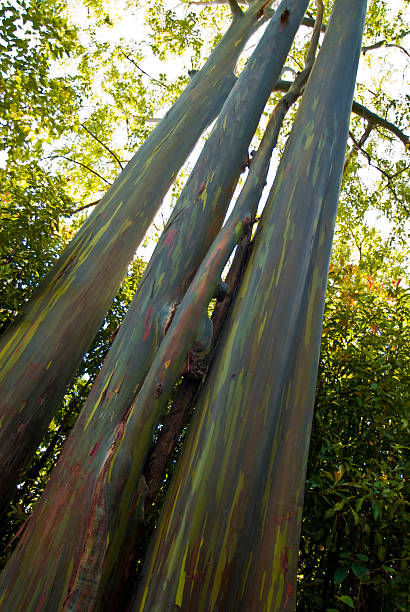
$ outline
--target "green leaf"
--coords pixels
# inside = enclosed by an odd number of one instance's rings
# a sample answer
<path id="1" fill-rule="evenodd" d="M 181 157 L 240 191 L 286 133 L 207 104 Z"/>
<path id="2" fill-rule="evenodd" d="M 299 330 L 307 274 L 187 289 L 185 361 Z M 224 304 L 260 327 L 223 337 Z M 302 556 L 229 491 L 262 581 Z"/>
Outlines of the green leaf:
<path id="1" fill-rule="evenodd" d="M 359 522 L 359 517 L 357 513 L 353 508 L 350 508 L 351 511 L 354 519 L 354 523 L 356 526 Z"/>
<path id="2" fill-rule="evenodd" d="M 353 563 L 351 567 L 353 572 L 354 573 L 356 577 L 360 578 L 362 576 L 366 574 L 368 574 L 369 570 L 363 565 L 359 563 Z"/>
<path id="3" fill-rule="evenodd" d="M 365 554 L 361 553 L 357 553 L 359 554 L 356 554 L 356 558 L 357 558 L 363 561 L 368 561 L 369 559 L 369 557 Z"/>
<path id="4" fill-rule="evenodd" d="M 349 569 L 340 567 L 336 569 L 334 576 L 334 583 L 336 584 L 340 584 L 344 581 L 348 574 L 348 570 Z"/>
<path id="5" fill-rule="evenodd" d="M 349 596 L 343 595 L 337 598 L 348 606 L 354 609 L 354 603 L 351 597 Z"/>
<path id="6" fill-rule="evenodd" d="M 374 501 L 372 501 L 372 513 L 375 520 L 376 520 L 380 517 L 381 513 L 381 508 L 378 502 Z"/>

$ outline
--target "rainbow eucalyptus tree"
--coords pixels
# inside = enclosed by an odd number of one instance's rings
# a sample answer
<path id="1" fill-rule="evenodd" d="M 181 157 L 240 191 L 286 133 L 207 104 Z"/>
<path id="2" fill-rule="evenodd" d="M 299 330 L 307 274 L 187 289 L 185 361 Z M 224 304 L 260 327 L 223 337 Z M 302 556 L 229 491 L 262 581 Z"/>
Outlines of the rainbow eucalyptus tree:
<path id="1" fill-rule="evenodd" d="M 182 305 L 177 309 L 199 265 L 221 225 L 238 178 L 248 160 L 248 147 L 268 98 L 276 82 L 308 4 L 308 0 L 283 0 L 227 101 L 170 219 L 127 316 L 120 329 L 101 373 L 81 414 L 46 492 L 3 576 L 4 602 L 7 607 L 36 610 L 40 604 L 50 609 L 112 609 L 118 597 L 117 592 L 138 523 L 138 514 L 144 503 L 144 462 L 150 447 L 153 430 L 193 344 L 206 345 L 208 340 L 197 333 L 198 321 L 202 317 L 205 336 L 209 326 L 205 312 L 217 279 L 205 284 L 206 296 L 198 306 L 194 299 L 197 289 L 190 289 Z M 254 209 L 257 205 L 266 177 L 269 155 L 261 155 L 264 172 L 261 176 L 258 162 L 249 174 L 258 192 L 252 196 Z M 177 335 L 168 332 L 150 369 L 156 348 L 170 326 L 176 310 L 179 326 Z M 227 240 L 231 244 L 242 225 L 235 212 L 232 231 Z M 214 248 L 218 258 L 218 265 L 223 267 L 230 252 L 221 260 L 218 240 Z M 42 563 L 32 564 L 33 550 L 42 550 Z M 242 197 L 239 214 L 249 223 L 254 213 L 245 214 Z M 198 308 L 188 318 L 185 312 L 193 301 Z M 18 585 L 17 574 L 24 577 L 26 587 L 23 591 Z"/>
<path id="2" fill-rule="evenodd" d="M 232 24 L 201 70 L 193 77 L 189 85 L 116 180 L 24 308 L 22 315 L 3 335 L 0 345 L 0 466 L 0 510 L 4 507 L 11 496 L 25 466 L 33 454 L 50 422 L 83 354 L 89 346 L 126 272 L 128 265 L 174 178 L 205 128 L 217 115 L 236 80 L 233 70 L 247 40 L 268 17 L 264 13 L 270 3 L 263 0 L 255 0 L 245 13 L 232 1 Z"/>
<path id="3" fill-rule="evenodd" d="M 247 270 L 200 395 L 190 436 L 170 492 L 133 606 L 134 610 L 275 610 L 294 609 L 296 564 L 303 499 L 303 489 L 329 256 L 367 0 L 336 0 L 322 48 L 310 75 L 318 34 L 318 28 L 305 67 L 274 112 L 259 149 L 251 163 L 248 178 L 228 221 L 220 228 L 240 173 L 249 163 L 248 146 L 308 4 L 307 0 L 283 0 L 234 88 L 232 67 L 251 32 L 265 19 L 266 2 L 254 2 L 245 14 L 232 0 L 233 24 L 214 54 L 103 201 L 35 297 L 24 319 L 8 336 L 9 347 L 18 347 L 7 385 L 32 372 L 13 409 L 10 401 L 4 415 L 15 418 L 22 449 L 17 452 L 15 436 L 6 447 L 10 471 L 20 468 L 34 444 L 32 427 L 44 428 L 82 350 L 104 310 L 147 223 L 175 173 L 205 125 L 220 111 L 218 120 L 168 222 L 135 297 L 44 494 L 0 580 L 0 607 L 5 610 L 123 610 L 120 596 L 132 551 L 141 531 L 146 485 L 143 470 L 156 426 L 182 371 L 196 369 L 207 356 L 212 332 L 207 315 L 208 304 L 215 293 L 224 264 L 243 233 L 250 230 L 266 178 L 271 153 L 283 115 L 305 86 L 304 96 L 261 220 Z M 53 358 L 46 357 L 40 342 L 52 338 Z M 203 102 L 204 82 L 210 95 Z M 195 135 L 185 136 L 195 123 Z M 102 297 L 94 288 L 103 284 Z"/>
<path id="4" fill-rule="evenodd" d="M 336 0 L 324 42 L 312 72 L 262 218 L 262 224 L 230 320 L 222 335 L 217 355 L 199 399 L 188 441 L 167 499 L 145 568 L 134 610 L 167 610 L 175 608 L 186 610 L 282 610 L 295 608 L 295 581 L 305 473 L 315 386 L 327 273 L 361 39 L 366 9 L 366 0 Z"/>

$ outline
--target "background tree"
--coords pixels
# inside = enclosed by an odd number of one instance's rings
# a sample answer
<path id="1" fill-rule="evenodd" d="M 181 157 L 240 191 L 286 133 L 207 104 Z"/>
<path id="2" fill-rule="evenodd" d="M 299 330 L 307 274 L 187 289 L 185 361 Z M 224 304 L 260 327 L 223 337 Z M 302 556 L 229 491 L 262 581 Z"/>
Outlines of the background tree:
<path id="1" fill-rule="evenodd" d="M 405 610 L 407 605 L 409 549 L 408 544 L 408 501 L 405 493 L 408 468 L 408 420 L 406 412 L 409 401 L 409 344 L 408 321 L 410 304 L 408 290 L 401 288 L 401 279 L 394 275 L 388 263 L 380 258 L 374 266 L 375 245 L 365 251 L 359 264 L 349 264 L 337 255 L 330 269 L 314 420 L 308 468 L 300 557 L 299 606 L 305 610 L 320 610 L 339 607 L 341 600 L 357 609 Z"/>

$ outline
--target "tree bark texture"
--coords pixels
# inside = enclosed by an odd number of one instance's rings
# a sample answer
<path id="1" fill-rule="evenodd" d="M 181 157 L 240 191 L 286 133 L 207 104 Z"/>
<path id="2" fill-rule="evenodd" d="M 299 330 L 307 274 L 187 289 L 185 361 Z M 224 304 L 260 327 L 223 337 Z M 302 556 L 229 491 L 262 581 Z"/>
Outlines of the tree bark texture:
<path id="1" fill-rule="evenodd" d="M 356 73 L 366 9 L 366 0 L 336 0 L 325 39 L 311 75 L 262 218 L 262 228 L 256 239 L 249 263 L 228 324 L 222 334 L 217 355 L 200 396 L 188 439 L 152 544 L 134 610 L 151 612 L 176 609 L 206 611 L 291 610 L 295 608 L 295 580 L 305 472 L 310 432 L 327 274 Z"/>
<path id="2" fill-rule="evenodd" d="M 139 150 L 89 217 L 53 268 L 40 285 L 26 306 L 22 317 L 3 334 L 0 345 L 0 512 L 5 508 L 24 469 L 41 440 L 84 353 L 91 343 L 125 274 L 128 265 L 173 180 L 203 131 L 217 115 L 236 80 L 233 70 L 246 42 L 262 20 L 260 12 L 263 1 L 258 0 L 244 15 L 235 17 L 230 27 L 202 69 L 196 74 L 180 97 Z"/>
<path id="3" fill-rule="evenodd" d="M 101 373 L 75 426 L 44 495 L 4 573 L 0 590 L 6 609 L 39 609 L 90 610 L 113 609 L 118 576 L 123 568 L 140 522 L 146 488 L 142 474 L 152 435 L 172 387 L 182 370 L 197 330 L 198 322 L 203 318 L 217 278 L 201 277 L 201 302 L 194 291 L 185 297 L 186 307 L 176 308 L 221 224 L 262 110 L 275 83 L 307 6 L 307 0 L 283 0 L 277 15 L 273 18 L 253 55 L 228 99 L 173 213 L 139 288 L 136 298 L 114 341 Z M 241 217 L 247 218 L 243 209 L 230 228 L 225 226 L 211 252 L 219 256 L 223 237 L 230 242 L 234 233 L 243 232 Z M 253 205 L 257 205 L 264 180 L 251 167 L 253 189 L 259 190 Z M 151 369 L 151 360 L 167 328 L 168 332 L 160 346 Z M 170 334 L 179 319 L 179 326 L 174 338 Z M 289 18 L 283 24 L 282 13 L 289 10 Z M 24 590 L 18 587 L 19 577 L 25 584 Z M 191 318 L 187 321 L 186 308 L 191 308 Z M 32 564 L 34 551 L 40 562 Z"/>

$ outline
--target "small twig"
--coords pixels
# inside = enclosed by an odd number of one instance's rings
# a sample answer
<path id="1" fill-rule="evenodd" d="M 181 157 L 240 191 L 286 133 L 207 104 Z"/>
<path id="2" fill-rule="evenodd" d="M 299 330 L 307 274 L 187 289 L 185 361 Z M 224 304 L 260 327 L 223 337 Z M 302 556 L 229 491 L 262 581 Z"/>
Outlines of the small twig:
<path id="1" fill-rule="evenodd" d="M 374 126 L 375 125 L 368 121 L 366 128 L 358 142 L 355 139 L 353 133 L 349 130 L 349 135 L 355 145 L 347 156 L 345 160 L 344 167 L 344 171 L 345 171 L 354 152 L 361 150 L 363 146 L 369 137 L 372 130 L 373 130 Z"/>
<path id="2" fill-rule="evenodd" d="M 136 61 L 123 51 L 121 50 L 122 55 L 132 63 L 139 71 L 150 79 L 150 80 L 167 89 L 170 89 L 170 87 L 164 83 L 152 76 L 139 66 Z"/>
<path id="3" fill-rule="evenodd" d="M 365 156 L 368 162 L 368 165 L 372 167 L 382 174 L 386 178 L 387 182 L 387 186 L 393 195 L 395 199 L 403 208 L 406 212 L 406 214 L 410 214 L 410 210 L 405 206 L 403 202 L 399 197 L 394 186 L 393 181 L 394 176 L 397 176 L 398 172 L 393 176 L 383 169 L 376 164 L 372 163 L 372 159 L 370 155 L 366 150 L 359 146 L 359 142 L 358 144 L 351 135 L 352 138 L 359 151 Z"/>
<path id="4" fill-rule="evenodd" d="M 54 155 L 49 157 L 49 159 L 54 159 L 61 158 L 73 163 L 74 163 L 84 168 L 92 173 L 99 178 L 104 182 L 110 186 L 111 186 L 112 183 L 111 183 L 101 175 L 97 172 L 85 164 L 74 159 L 68 157 L 64 155 L 58 154 L 60 155 Z"/>
<path id="5" fill-rule="evenodd" d="M 80 123 L 80 126 L 93 138 L 104 148 L 107 150 L 120 166 L 121 170 L 123 169 L 123 166 L 121 162 L 115 153 L 103 142 L 93 133 L 86 127 L 84 123 Z"/>
<path id="6" fill-rule="evenodd" d="M 77 209 L 74 210 L 72 214 L 75 214 L 82 211 L 86 209 L 97 205 L 101 200 L 101 199 L 95 201 L 77 208 Z"/>

